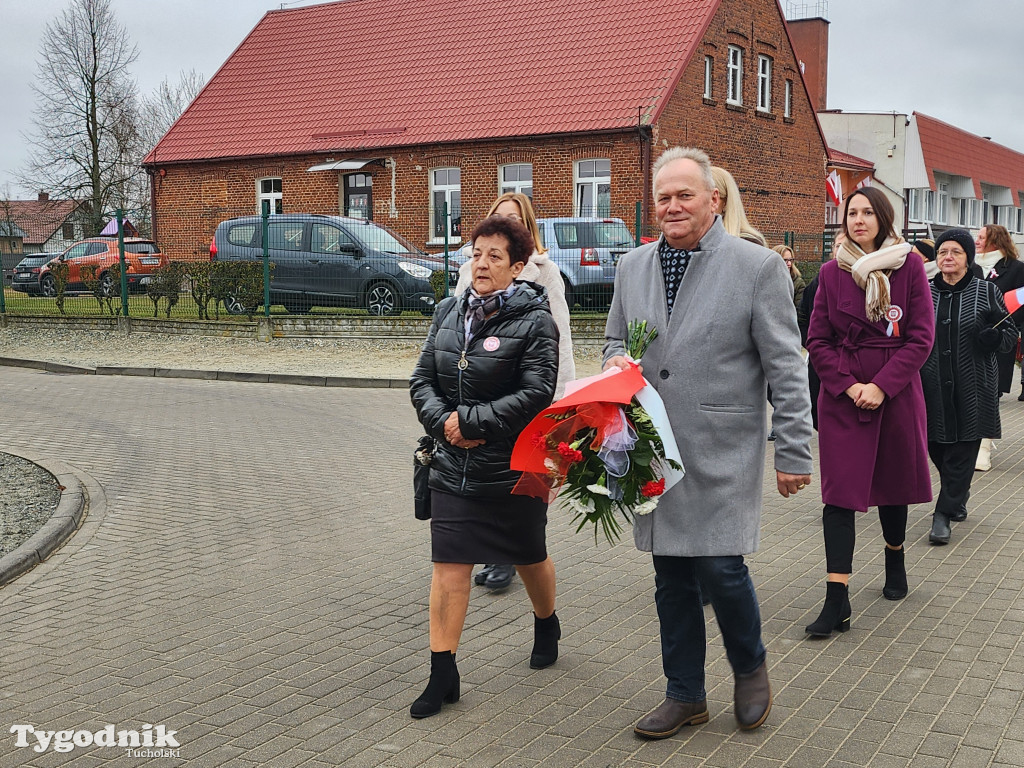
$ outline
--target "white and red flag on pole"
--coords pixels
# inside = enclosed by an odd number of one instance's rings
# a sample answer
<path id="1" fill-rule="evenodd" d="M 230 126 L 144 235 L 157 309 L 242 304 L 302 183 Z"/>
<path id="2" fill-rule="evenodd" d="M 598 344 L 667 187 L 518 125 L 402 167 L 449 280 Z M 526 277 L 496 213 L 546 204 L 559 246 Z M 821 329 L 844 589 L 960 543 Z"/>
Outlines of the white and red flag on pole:
<path id="1" fill-rule="evenodd" d="M 826 179 L 826 190 L 829 197 L 837 208 L 840 204 L 842 199 L 842 182 L 836 170 L 832 170 L 828 175 Z"/>
<path id="2" fill-rule="evenodd" d="M 1008 311 L 1011 315 L 1014 313 L 1024 305 L 1024 287 L 1008 292 L 1003 295 L 1004 302 Z"/>

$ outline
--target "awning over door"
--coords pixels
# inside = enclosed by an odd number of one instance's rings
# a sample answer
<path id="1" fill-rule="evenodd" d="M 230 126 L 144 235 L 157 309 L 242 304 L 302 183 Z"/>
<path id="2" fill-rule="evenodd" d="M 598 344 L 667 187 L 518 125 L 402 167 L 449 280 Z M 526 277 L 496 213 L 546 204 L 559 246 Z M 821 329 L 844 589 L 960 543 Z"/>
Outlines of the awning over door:
<path id="1" fill-rule="evenodd" d="M 357 170 L 374 161 L 383 158 L 371 158 L 359 159 L 357 158 L 324 163 L 313 166 L 307 169 L 307 172 L 326 171 L 352 171 Z"/>

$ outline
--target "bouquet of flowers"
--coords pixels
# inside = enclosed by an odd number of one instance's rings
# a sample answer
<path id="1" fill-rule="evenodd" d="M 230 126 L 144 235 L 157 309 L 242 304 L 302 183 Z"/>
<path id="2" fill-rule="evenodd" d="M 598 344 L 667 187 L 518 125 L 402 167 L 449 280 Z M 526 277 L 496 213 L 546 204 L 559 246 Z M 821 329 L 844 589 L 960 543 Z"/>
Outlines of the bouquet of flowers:
<path id="1" fill-rule="evenodd" d="M 647 515 L 656 507 L 660 496 L 683 476 L 683 468 L 661 397 L 643 378 L 636 364 L 658 333 L 654 328 L 648 331 L 646 322 L 630 322 L 626 353 L 635 362 L 625 370 L 613 368 L 600 375 L 570 383 L 566 395 L 537 416 L 520 435 L 512 455 L 512 468 L 524 473 L 513 492 L 550 499 L 560 492 L 578 523 L 577 531 L 592 523 L 596 540 L 599 529 L 611 544 L 623 533 L 620 517 L 631 523 L 635 515 Z"/>

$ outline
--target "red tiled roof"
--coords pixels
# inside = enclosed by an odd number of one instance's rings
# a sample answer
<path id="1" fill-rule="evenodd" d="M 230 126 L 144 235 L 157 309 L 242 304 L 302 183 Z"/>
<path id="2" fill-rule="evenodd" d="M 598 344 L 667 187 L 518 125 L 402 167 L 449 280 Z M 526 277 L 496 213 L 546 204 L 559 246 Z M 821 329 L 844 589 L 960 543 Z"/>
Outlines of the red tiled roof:
<path id="1" fill-rule="evenodd" d="M 975 197 L 982 199 L 981 183 L 1010 188 L 1016 206 L 1021 206 L 1024 201 L 1019 199 L 1018 192 L 1024 189 L 1024 155 L 983 137 L 972 134 L 918 112 L 914 112 L 925 164 L 932 189 L 935 189 L 934 171 L 970 178 L 974 181 Z"/>
<path id="2" fill-rule="evenodd" d="M 483 0 L 346 0 L 316 6 L 267 12 L 146 159 L 146 163 L 339 151 L 498 137 L 630 129 L 639 119 L 650 125 L 660 113 L 718 7 L 720 0 L 665 0 L 656 4 L 632 0 L 520 0 L 511 4 Z"/>
<path id="3" fill-rule="evenodd" d="M 81 203 L 73 200 L 51 200 L 41 201 L 0 201 L 0 218 L 13 220 L 25 233 L 24 244 L 41 245 L 51 238 L 57 230 L 76 210 Z"/>
<path id="4" fill-rule="evenodd" d="M 827 165 L 852 170 L 860 170 L 873 171 L 875 167 L 872 162 L 842 151 L 827 147 Z"/>

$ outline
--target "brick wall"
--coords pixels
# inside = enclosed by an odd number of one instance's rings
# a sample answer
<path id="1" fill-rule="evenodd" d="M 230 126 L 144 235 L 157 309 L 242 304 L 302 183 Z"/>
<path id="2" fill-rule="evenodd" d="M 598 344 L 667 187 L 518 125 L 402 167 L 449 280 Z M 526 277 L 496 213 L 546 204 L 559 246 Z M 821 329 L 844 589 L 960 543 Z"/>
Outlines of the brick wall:
<path id="1" fill-rule="evenodd" d="M 375 163 L 358 171 L 373 176 L 373 220 L 394 229 L 427 251 L 440 251 L 443 245 L 430 242 L 430 170 L 443 167 L 461 168 L 462 231 L 466 237 L 499 194 L 499 166 L 514 163 L 532 163 L 534 180 L 533 200 L 538 216 L 573 216 L 574 196 L 574 163 L 580 159 L 607 158 L 611 161 L 612 216 L 625 220 L 632 231 L 635 220 L 635 205 L 645 185 L 640 173 L 640 146 L 636 133 L 618 133 L 599 136 L 551 138 L 400 148 L 354 154 L 394 159 L 396 216 L 391 215 L 391 168 Z M 285 212 L 341 213 L 338 171 L 307 172 L 308 168 L 331 159 L 330 155 L 312 155 L 265 162 L 248 160 L 212 163 L 168 165 L 155 177 L 157 238 L 163 251 L 172 259 L 207 259 L 216 224 L 227 218 L 257 214 L 257 180 L 277 176 L 282 179 L 282 201 Z"/>
<path id="2" fill-rule="evenodd" d="M 781 233 L 791 231 L 804 235 L 821 232 L 825 209 L 824 167 L 826 151 L 793 54 L 789 46 L 780 12 L 774 2 L 735 0 L 724 0 L 656 125 L 654 158 L 664 148 L 678 144 L 698 147 L 708 152 L 713 163 L 729 170 L 738 182 L 750 222 L 765 234 L 772 246 L 782 241 Z M 737 45 L 743 49 L 742 108 L 726 103 L 728 45 Z M 756 111 L 758 54 L 772 57 L 771 111 L 767 114 Z M 712 99 L 704 99 L 705 56 L 712 56 Z M 784 89 L 786 79 L 792 80 L 792 118 L 783 118 Z M 804 253 L 801 258 L 812 258 L 813 254 Z"/>

